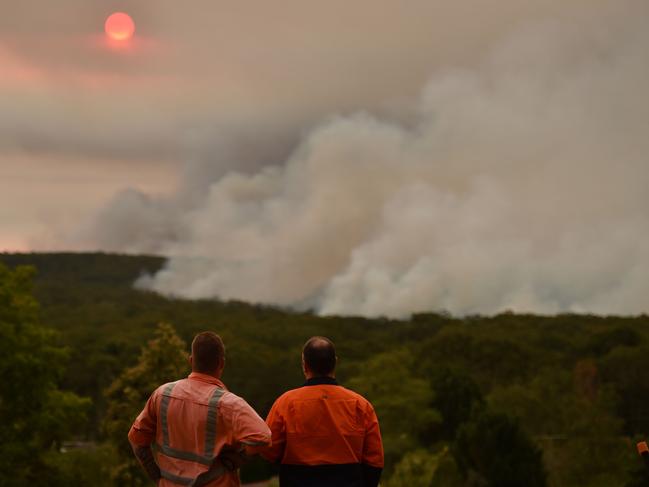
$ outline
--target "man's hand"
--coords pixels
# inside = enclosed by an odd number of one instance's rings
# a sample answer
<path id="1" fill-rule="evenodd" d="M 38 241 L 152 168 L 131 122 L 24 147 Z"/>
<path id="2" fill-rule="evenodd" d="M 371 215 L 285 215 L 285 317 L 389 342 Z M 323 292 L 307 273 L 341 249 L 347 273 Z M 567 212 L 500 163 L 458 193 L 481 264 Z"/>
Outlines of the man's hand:
<path id="1" fill-rule="evenodd" d="M 225 445 L 222 449 L 218 457 L 218 459 L 228 471 L 234 471 L 238 469 L 247 462 L 248 458 L 245 451 L 245 448 L 236 448 L 230 445 Z"/>

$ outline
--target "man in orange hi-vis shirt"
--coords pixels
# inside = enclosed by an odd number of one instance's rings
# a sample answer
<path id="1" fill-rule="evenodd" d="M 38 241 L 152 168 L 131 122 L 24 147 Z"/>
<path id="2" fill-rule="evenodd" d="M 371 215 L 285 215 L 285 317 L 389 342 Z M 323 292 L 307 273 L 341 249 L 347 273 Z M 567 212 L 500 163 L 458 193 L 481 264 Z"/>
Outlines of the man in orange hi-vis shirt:
<path id="1" fill-rule="evenodd" d="M 270 444 L 270 429 L 245 400 L 228 391 L 220 379 L 225 363 L 223 342 L 219 336 L 211 332 L 202 332 L 193 339 L 190 360 L 192 371 L 188 378 L 162 385 L 151 396 L 130 429 L 128 437 L 136 456 L 151 479 L 163 487 L 182 485 L 218 487 L 234 487 L 240 485 L 237 468 L 242 463 L 244 451 L 252 455 L 259 448 Z"/>
<path id="2" fill-rule="evenodd" d="M 272 432 L 272 445 L 261 450 L 262 456 L 273 462 L 280 462 L 280 487 L 377 487 L 384 463 L 384 456 L 378 420 L 371 404 L 360 395 L 339 385 L 335 378 L 335 367 L 337 359 L 334 345 L 328 338 L 314 337 L 307 341 L 303 349 L 302 364 L 306 380 L 303 387 L 289 391 L 278 398 L 270 410 L 266 421 Z"/>

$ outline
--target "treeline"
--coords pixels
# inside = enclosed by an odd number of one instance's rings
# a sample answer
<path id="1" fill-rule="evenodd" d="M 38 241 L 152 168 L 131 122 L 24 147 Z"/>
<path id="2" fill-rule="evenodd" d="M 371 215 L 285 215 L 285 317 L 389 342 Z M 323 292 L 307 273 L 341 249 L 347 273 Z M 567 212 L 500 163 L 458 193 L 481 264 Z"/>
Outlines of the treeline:
<path id="1" fill-rule="evenodd" d="M 186 373 L 187 344 L 197 331 L 211 329 L 222 335 L 228 351 L 224 381 L 231 390 L 244 397 L 264 416 L 279 393 L 301 385 L 300 348 L 309 335 L 327 335 L 336 342 L 340 359 L 338 375 L 341 382 L 367 396 L 377 408 L 384 436 L 387 463 L 383 485 L 394 486 L 648 486 L 634 450 L 635 441 L 649 434 L 649 374 L 649 317 L 547 316 L 509 314 L 455 318 L 443 313 L 417 314 L 406 320 L 324 317 L 263 306 L 213 300 L 185 301 L 136 290 L 131 285 L 140 274 L 153 272 L 163 265 L 162 258 L 90 254 L 0 254 L 0 326 L 2 345 L 0 365 L 5 386 L 0 394 L 1 425 L 0 459 L 15 458 L 8 463 L 0 463 L 0 485 L 30 485 L 30 472 L 48 469 L 50 484 L 75 485 L 146 485 L 130 461 L 125 439 L 126 429 L 155 384 Z M 30 369 L 45 374 L 47 388 L 20 396 Z M 262 462 L 253 462 L 242 474 L 248 481 L 270 476 L 273 469 Z M 33 421 L 47 424 L 32 441 L 19 440 Z M 23 265 L 34 266 L 33 290 L 28 289 L 32 278 Z M 22 426 L 17 430 L 4 417 Z"/>

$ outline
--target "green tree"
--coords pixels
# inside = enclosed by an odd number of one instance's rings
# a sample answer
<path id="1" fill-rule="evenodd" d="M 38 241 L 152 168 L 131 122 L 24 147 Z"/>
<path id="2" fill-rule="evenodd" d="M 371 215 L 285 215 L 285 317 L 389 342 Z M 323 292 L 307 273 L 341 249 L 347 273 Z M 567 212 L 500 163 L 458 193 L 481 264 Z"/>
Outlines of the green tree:
<path id="1" fill-rule="evenodd" d="M 105 429 L 108 440 L 114 446 L 118 460 L 110 475 L 116 484 L 133 486 L 148 485 L 147 479 L 133 455 L 127 436 L 130 426 L 143 407 L 148 398 L 155 389 L 164 383 L 181 378 L 188 372 L 188 356 L 186 344 L 180 339 L 170 324 L 160 324 L 157 329 L 155 338 L 142 348 L 140 356 L 136 365 L 127 369 L 115 380 L 106 393 L 108 400 L 108 409 L 105 421 Z"/>
<path id="2" fill-rule="evenodd" d="M 384 445 L 387 468 L 393 464 L 406 452 L 419 446 L 418 437 L 420 430 L 431 428 L 440 421 L 439 413 L 430 407 L 433 397 L 433 393 L 427 381 L 413 376 L 412 370 L 414 366 L 412 357 L 407 350 L 399 350 L 376 355 L 365 363 L 361 373 L 349 381 L 350 388 L 358 392 L 372 402 L 380 422 Z"/>
<path id="3" fill-rule="evenodd" d="M 435 397 L 430 405 L 441 414 L 442 421 L 437 430 L 431 430 L 424 438 L 431 444 L 436 440 L 452 441 L 455 437 L 456 432 L 460 425 L 469 420 L 473 412 L 485 406 L 485 401 L 479 388 L 469 375 L 460 371 L 444 367 L 436 370 L 432 373 L 431 384 Z"/>
<path id="4" fill-rule="evenodd" d="M 585 351 L 593 354 L 597 356 L 601 356 L 605 355 L 615 348 L 624 346 L 627 347 L 634 347 L 641 344 L 642 338 L 638 332 L 632 328 L 626 326 L 622 327 L 617 327 L 594 334 L 589 338 L 585 347 Z"/>
<path id="5" fill-rule="evenodd" d="M 495 389 L 489 397 L 489 403 L 492 410 L 516 416 L 544 449 L 544 460 L 550 485 L 571 486 L 589 485 L 603 487 L 622 484 L 633 461 L 633 449 L 629 448 L 628 441 L 622 434 L 622 421 L 614 415 L 616 399 L 610 388 L 599 385 L 596 366 L 590 361 L 579 361 L 575 366 L 572 374 L 568 371 L 542 370 L 530 383 Z"/>
<path id="6" fill-rule="evenodd" d="M 408 487 L 416 485 L 422 487 L 428 487 L 431 485 L 440 461 L 441 454 L 435 454 L 422 449 L 418 449 L 409 452 L 405 455 L 396 466 L 393 474 L 386 484 L 389 487 Z"/>
<path id="7" fill-rule="evenodd" d="M 489 487 L 519 487 L 523 485 L 530 487 L 544 487 L 546 483 L 546 474 L 543 464 L 541 451 L 519 425 L 518 421 L 503 414 L 494 413 L 484 410 L 459 428 L 453 447 L 453 453 L 460 471 L 468 479 L 475 475 L 484 480 Z"/>
<path id="8" fill-rule="evenodd" d="M 522 341 L 518 342 L 495 330 L 489 330 L 485 337 L 481 335 L 486 331 L 473 326 L 453 326 L 443 329 L 432 337 L 421 342 L 418 347 L 418 354 L 421 365 L 424 370 L 434 370 L 441 365 L 455 369 L 471 371 L 473 379 L 486 391 L 495 384 L 512 383 L 527 378 L 530 373 L 530 364 L 531 360 L 528 348 Z"/>
<path id="9" fill-rule="evenodd" d="M 82 428 L 91 401 L 58 389 L 58 383 L 64 370 L 67 355 L 66 350 L 56 345 L 56 334 L 51 330 L 39 324 L 39 305 L 32 295 L 32 284 L 33 268 L 19 267 L 12 271 L 0 263 L 0 376 L 4 380 L 0 392 L 0 485 L 7 486 L 35 485 L 42 482 L 45 473 L 48 477 L 51 485 L 56 485 L 58 481 L 56 466 L 46 460 L 49 452 L 54 450 L 54 458 L 58 455 L 63 440 L 76 433 Z"/>
<path id="10" fill-rule="evenodd" d="M 649 402 L 649 375 L 647 371 L 649 367 L 649 347 L 645 346 L 639 347 L 620 346 L 615 348 L 607 355 L 600 360 L 601 375 L 604 382 L 612 385 L 620 399 L 617 406 L 617 413 L 624 421 L 624 431 L 629 435 L 640 434 L 645 436 L 649 435 L 649 414 L 647 414 L 647 406 Z"/>

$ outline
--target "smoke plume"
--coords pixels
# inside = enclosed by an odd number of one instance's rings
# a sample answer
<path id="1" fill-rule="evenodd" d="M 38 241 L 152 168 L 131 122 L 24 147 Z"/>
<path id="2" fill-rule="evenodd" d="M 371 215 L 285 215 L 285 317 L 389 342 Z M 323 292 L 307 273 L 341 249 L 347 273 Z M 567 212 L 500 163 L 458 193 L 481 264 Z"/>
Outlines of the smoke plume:
<path id="1" fill-rule="evenodd" d="M 584 14 L 531 22 L 495 43 L 489 55 L 471 67 L 436 69 L 415 108 L 403 116 L 390 117 L 366 111 L 326 118 L 297 135 L 276 138 L 266 131 L 247 164 L 246 148 L 257 143 L 249 138 L 210 153 L 238 163 L 227 164 L 206 178 L 186 177 L 186 186 L 173 197 L 162 200 L 131 193 L 119 196 L 92 228 L 107 228 L 120 238 L 108 246 L 134 251 L 155 250 L 171 257 L 163 271 L 141 279 L 137 285 L 160 292 L 192 298 L 218 297 L 292 306 L 314 306 L 320 313 L 403 316 L 416 311 L 444 309 L 454 313 L 494 313 L 505 309 L 550 313 L 566 311 L 628 314 L 648 311 L 649 267 L 649 98 L 645 92 L 649 75 L 647 7 L 639 2 L 616 2 Z"/>

